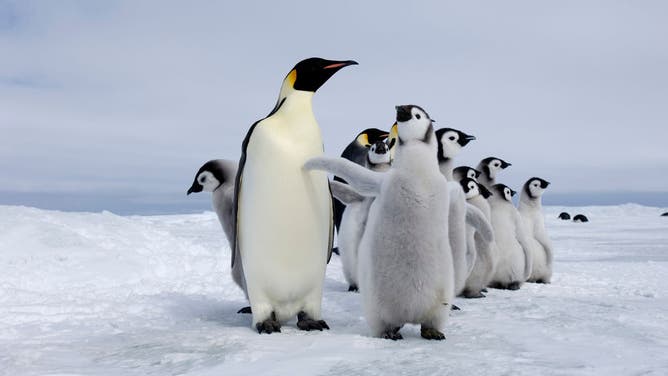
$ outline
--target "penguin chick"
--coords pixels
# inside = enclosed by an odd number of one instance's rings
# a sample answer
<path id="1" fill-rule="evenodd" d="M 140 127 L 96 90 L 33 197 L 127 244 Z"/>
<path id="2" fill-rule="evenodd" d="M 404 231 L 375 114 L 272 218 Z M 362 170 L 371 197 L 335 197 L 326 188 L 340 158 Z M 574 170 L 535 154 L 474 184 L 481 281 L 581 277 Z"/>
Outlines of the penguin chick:
<path id="1" fill-rule="evenodd" d="M 465 178 L 470 178 L 477 182 L 478 177 L 480 176 L 481 172 L 471 167 L 467 166 L 458 166 L 453 171 L 453 181 L 459 182 Z"/>
<path id="2" fill-rule="evenodd" d="M 453 160 L 469 142 L 476 139 L 474 135 L 469 135 L 459 130 L 451 128 L 442 128 L 435 131 L 438 144 L 438 153 L 437 153 L 440 169 L 448 181 L 453 181 Z"/>
<path id="3" fill-rule="evenodd" d="M 365 231 L 359 247 L 359 270 L 360 286 L 365 316 L 374 336 L 395 340 L 403 338 L 399 331 L 405 323 L 422 324 L 421 333 L 423 338 L 441 340 L 445 338 L 442 330 L 448 316 L 454 293 L 452 258 L 447 233 L 442 229 L 447 228 L 449 200 L 446 180 L 440 172 L 436 157 L 437 145 L 431 120 L 425 111 L 416 105 L 397 106 L 397 138 L 395 156 L 390 169 L 384 173 L 374 172 L 340 158 L 312 158 L 304 167 L 309 170 L 321 169 L 343 177 L 358 193 L 377 197 L 370 208 Z"/>
<path id="4" fill-rule="evenodd" d="M 235 226 L 235 219 L 233 211 L 234 205 L 234 183 L 237 170 L 237 166 L 236 162 L 220 159 L 207 161 L 197 172 L 194 180 L 191 186 L 187 191 L 187 195 L 204 191 L 208 192 L 212 192 L 212 205 L 229 243 L 231 251 L 236 253 L 235 257 L 239 260 L 241 260 L 238 250 L 234 250 Z M 232 267 L 232 277 L 234 281 L 242 290 L 248 301 L 248 295 L 244 275 L 243 266 L 241 262 L 235 262 Z M 240 313 L 250 313 L 250 306 L 240 309 Z"/>
<path id="5" fill-rule="evenodd" d="M 480 162 L 476 168 L 477 170 L 481 171 L 481 175 L 477 178 L 478 182 L 486 186 L 489 190 L 493 191 L 492 186 L 496 184 L 496 178 L 498 173 L 503 170 L 512 165 L 509 163 L 499 158 L 493 157 L 489 157 L 480 161 Z"/>
<path id="6" fill-rule="evenodd" d="M 349 285 L 348 291 L 357 292 L 359 288 L 358 275 L 358 247 L 365 229 L 369 210 L 374 200 L 374 197 L 365 197 L 362 201 L 356 202 L 348 203 L 344 212 L 338 236 L 338 242 L 341 255 L 343 273 L 345 278 Z M 367 148 L 368 152 L 365 161 L 365 167 L 373 171 L 382 172 L 387 171 L 390 167 L 390 155 L 388 145 L 383 141 L 376 141 L 374 144 Z"/>
<path id="7" fill-rule="evenodd" d="M 466 201 L 464 193 L 458 183 L 453 182 L 453 158 L 475 137 L 455 129 L 449 128 L 443 128 L 435 131 L 438 148 L 437 157 L 440 171 L 449 182 L 450 200 L 448 227 L 449 239 L 453 256 L 455 283 L 455 294 L 459 295 L 463 291 L 466 280 L 475 262 L 475 248 L 467 248 L 466 239 L 467 230 L 466 219 Z"/>
<path id="8" fill-rule="evenodd" d="M 525 226 L 525 232 L 527 236 L 527 242 L 528 250 L 532 255 L 532 272 L 527 282 L 546 283 L 550 283 L 552 274 L 553 252 L 551 242 L 545 228 L 544 217 L 542 209 L 542 195 L 550 183 L 538 177 L 532 177 L 524 185 L 520 195 L 518 210 Z"/>
<path id="9" fill-rule="evenodd" d="M 498 261 L 490 287 L 497 288 L 515 290 L 519 289 L 522 284 L 530 276 L 532 263 L 531 254 L 528 250 L 523 224 L 518 211 L 512 203 L 512 196 L 517 193 L 503 184 L 495 184 L 491 190 L 493 194 L 489 199 L 491 211 L 492 224 L 499 254 Z"/>
<path id="10" fill-rule="evenodd" d="M 481 292 L 490 282 L 497 264 L 498 251 L 494 240 L 488 241 L 471 227 L 467 229 L 467 247 L 474 248 L 476 257 L 474 266 L 466 281 L 464 290 L 462 294 L 465 298 L 480 298 L 485 297 Z M 471 178 L 464 178 L 460 183 L 466 195 L 467 202 L 475 206 L 483 212 L 487 220 L 491 222 L 491 211 L 490 206 L 487 200 L 492 194 L 491 192 Z"/>
<path id="11" fill-rule="evenodd" d="M 368 149 L 374 144 L 379 141 L 385 140 L 388 136 L 388 132 L 375 128 L 368 128 L 358 134 L 353 141 L 349 143 L 340 156 L 345 158 L 362 166 L 366 165 L 366 160 Z M 346 207 L 345 205 L 335 198 L 334 201 L 334 223 L 337 234 L 340 227 L 342 217 Z M 345 182 L 340 177 L 334 176 L 334 181 Z"/>

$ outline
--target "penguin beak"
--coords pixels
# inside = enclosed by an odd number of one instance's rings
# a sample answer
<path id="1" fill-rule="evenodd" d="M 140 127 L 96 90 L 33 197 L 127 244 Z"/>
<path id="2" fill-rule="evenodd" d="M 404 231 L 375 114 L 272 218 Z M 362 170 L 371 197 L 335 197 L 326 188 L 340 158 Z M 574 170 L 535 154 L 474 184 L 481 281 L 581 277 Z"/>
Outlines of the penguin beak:
<path id="1" fill-rule="evenodd" d="M 190 195 L 193 191 L 192 187 L 188 189 L 187 194 L 188 195 Z"/>
<path id="2" fill-rule="evenodd" d="M 504 162 L 503 166 L 502 164 L 502 169 L 504 169 L 513 165 L 510 163 Z"/>
<path id="3" fill-rule="evenodd" d="M 323 67 L 323 69 L 337 69 L 337 70 L 347 66 L 354 65 L 358 65 L 357 61 L 352 60 L 349 60 L 345 61 L 333 61 L 329 64 Z"/>
<path id="4" fill-rule="evenodd" d="M 461 146 L 465 146 L 471 141 L 476 140 L 476 137 L 472 135 L 468 135 L 464 134 L 464 137 L 460 139 L 460 144 Z"/>
<path id="5" fill-rule="evenodd" d="M 542 185 L 543 190 L 544 189 L 548 187 L 551 183 L 547 181 L 544 181 Z"/>
<path id="6" fill-rule="evenodd" d="M 412 117 L 411 111 L 409 106 L 395 106 L 397 114 L 396 117 L 396 121 L 399 122 L 404 122 L 410 120 Z"/>

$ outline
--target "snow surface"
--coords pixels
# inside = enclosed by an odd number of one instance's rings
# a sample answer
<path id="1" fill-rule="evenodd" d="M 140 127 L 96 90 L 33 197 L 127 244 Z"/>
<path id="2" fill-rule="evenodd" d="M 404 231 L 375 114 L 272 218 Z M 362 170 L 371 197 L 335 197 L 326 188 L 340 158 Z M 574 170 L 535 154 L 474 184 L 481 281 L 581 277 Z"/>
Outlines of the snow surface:
<path id="1" fill-rule="evenodd" d="M 348 293 L 337 255 L 328 266 L 322 313 L 332 329 L 325 332 L 301 332 L 292 322 L 283 326 L 283 333 L 258 335 L 250 326 L 250 315 L 235 314 L 246 303 L 229 276 L 229 248 L 214 214 L 121 217 L 110 213 L 70 213 L 0 205 L 0 375 L 235 375 L 239 374 L 344 375 L 358 374 L 523 375 L 668 375 L 668 297 L 662 288 L 668 275 L 668 218 L 658 216 L 666 209 L 624 205 L 611 207 L 546 208 L 546 223 L 555 247 L 555 271 L 552 285 L 527 284 L 517 292 L 492 290 L 485 299 L 455 301 L 463 309 L 452 314 L 446 330 L 447 341 L 433 342 L 420 339 L 418 326 L 403 327 L 404 342 L 369 338 L 358 294 Z M 592 222 L 581 225 L 555 219 L 561 210 L 586 214 Z"/>

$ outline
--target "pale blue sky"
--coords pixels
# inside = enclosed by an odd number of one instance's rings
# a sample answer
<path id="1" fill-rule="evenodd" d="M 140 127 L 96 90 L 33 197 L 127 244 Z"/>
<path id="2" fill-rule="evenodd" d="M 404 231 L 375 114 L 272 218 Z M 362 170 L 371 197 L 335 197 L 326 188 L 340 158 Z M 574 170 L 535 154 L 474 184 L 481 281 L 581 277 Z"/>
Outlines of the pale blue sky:
<path id="1" fill-rule="evenodd" d="M 460 164 L 474 164 L 481 158 L 496 154 L 514 164 L 499 179 L 516 188 L 533 174 L 552 181 L 552 193 L 591 191 L 668 191 L 668 22 L 668 3 L 661 1 L 608 1 L 370 2 L 344 1 L 321 3 L 309 1 L 258 2 L 68 1 L 0 1 L 0 192 L 12 192 L 13 203 L 25 195 L 56 194 L 109 197 L 165 197 L 185 204 L 209 200 L 184 197 L 196 169 L 209 158 L 238 159 L 241 142 L 249 126 L 273 107 L 283 75 L 300 59 L 313 56 L 356 60 L 361 64 L 341 71 L 317 93 L 313 106 L 325 138 L 326 154 L 337 155 L 359 130 L 372 126 L 386 129 L 392 122 L 395 104 L 414 103 L 425 107 L 441 126 L 454 127 L 478 136 L 461 155 Z"/>

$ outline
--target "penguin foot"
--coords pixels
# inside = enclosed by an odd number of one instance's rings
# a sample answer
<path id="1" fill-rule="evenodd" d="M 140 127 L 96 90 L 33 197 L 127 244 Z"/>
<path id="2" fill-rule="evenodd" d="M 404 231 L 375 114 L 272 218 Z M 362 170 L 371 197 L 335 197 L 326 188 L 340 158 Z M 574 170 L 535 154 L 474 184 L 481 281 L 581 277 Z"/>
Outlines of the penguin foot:
<path id="1" fill-rule="evenodd" d="M 275 314 L 276 313 L 272 312 L 271 317 L 263 321 L 256 324 L 256 328 L 259 334 L 263 332 L 270 334 L 274 332 L 281 332 L 280 327 L 281 329 L 281 325 L 276 319 Z"/>
<path id="2" fill-rule="evenodd" d="M 309 317 L 305 312 L 302 311 L 298 313 L 298 318 L 297 325 L 299 329 L 307 331 L 313 330 L 317 330 L 321 331 L 325 329 L 329 330 L 330 328 L 324 320 L 314 320 Z"/>
<path id="3" fill-rule="evenodd" d="M 242 308 L 237 311 L 237 314 L 252 314 L 252 311 L 250 306 L 247 306 Z"/>
<path id="4" fill-rule="evenodd" d="M 463 297 L 468 299 L 485 298 L 486 296 L 482 294 L 483 293 L 479 291 L 477 292 L 466 290 L 468 291 L 464 291 L 462 295 Z"/>
<path id="5" fill-rule="evenodd" d="M 385 331 L 387 332 L 382 333 L 382 338 L 385 339 L 389 339 L 395 341 L 404 339 L 403 338 L 403 337 L 399 332 L 400 328 L 402 327 L 397 327 L 392 329 Z"/>
<path id="6" fill-rule="evenodd" d="M 508 285 L 497 282 L 494 282 L 487 286 L 494 289 L 508 289 Z"/>
<path id="7" fill-rule="evenodd" d="M 432 328 L 427 328 L 423 326 L 421 328 L 421 337 L 430 340 L 445 340 L 445 335 L 441 332 L 436 329 Z"/>
<path id="8" fill-rule="evenodd" d="M 332 247 L 332 253 L 337 254 L 335 255 L 340 255 L 340 253 L 338 247 L 334 247 L 333 249 Z"/>
<path id="9" fill-rule="evenodd" d="M 359 289 L 357 285 L 350 285 L 348 289 L 348 292 L 359 292 Z"/>
<path id="10" fill-rule="evenodd" d="M 519 290 L 520 288 L 520 282 L 513 282 L 509 284 L 505 287 L 509 290 Z"/>
<path id="11" fill-rule="evenodd" d="M 456 305 L 452 304 L 451 306 L 451 310 L 456 311 L 458 311 L 462 309 Z"/>

